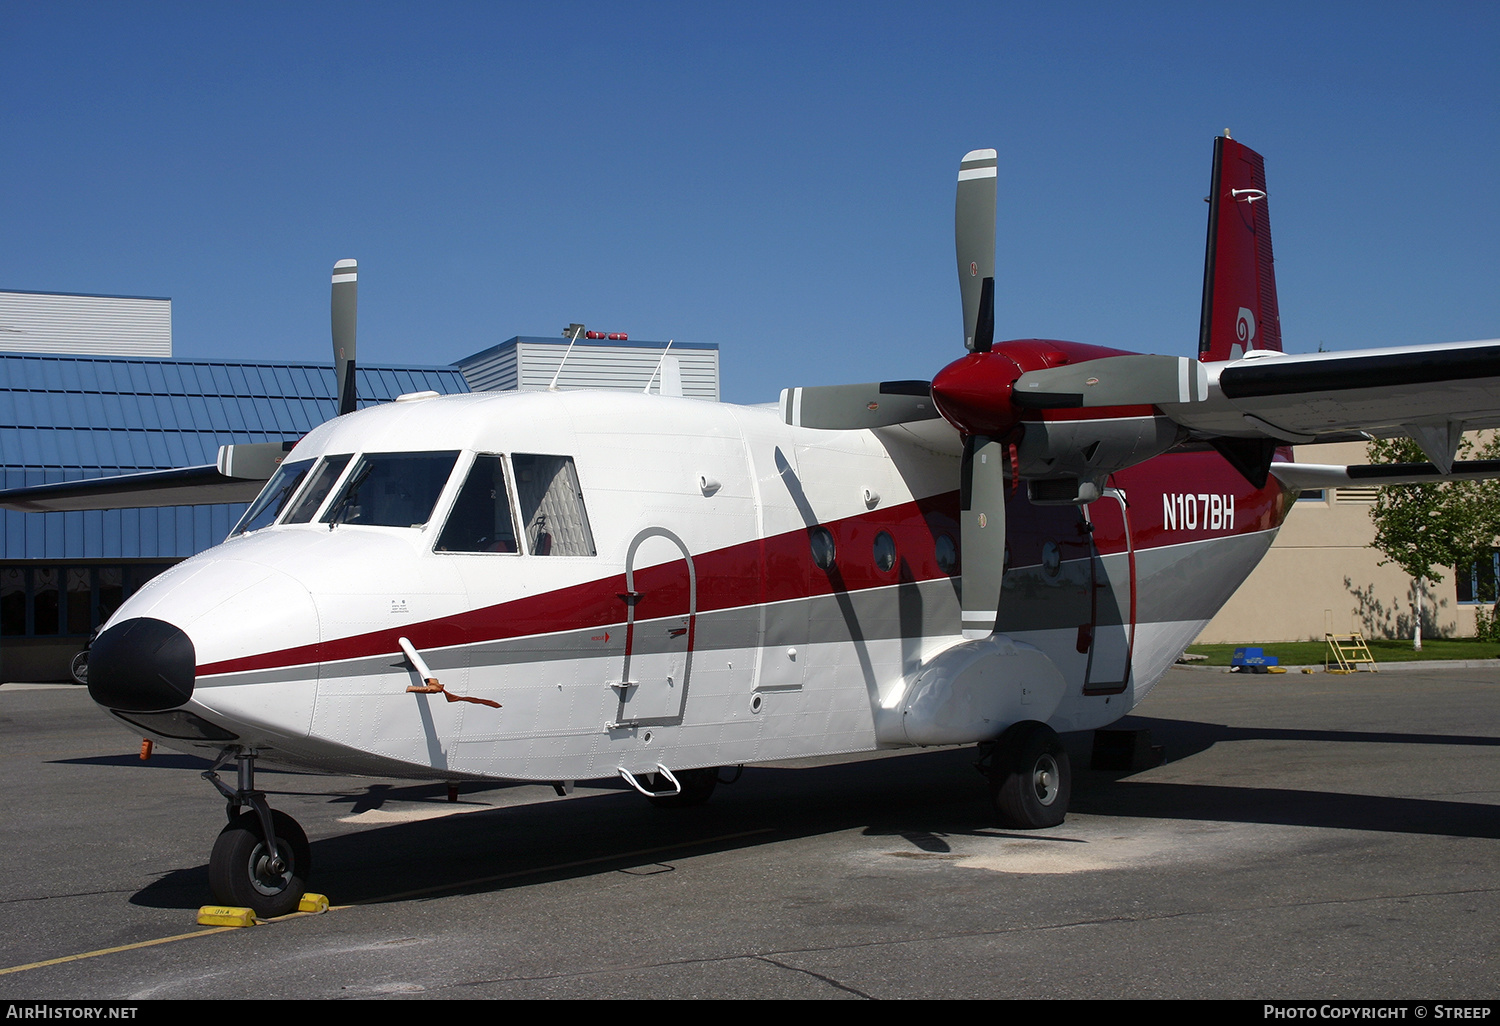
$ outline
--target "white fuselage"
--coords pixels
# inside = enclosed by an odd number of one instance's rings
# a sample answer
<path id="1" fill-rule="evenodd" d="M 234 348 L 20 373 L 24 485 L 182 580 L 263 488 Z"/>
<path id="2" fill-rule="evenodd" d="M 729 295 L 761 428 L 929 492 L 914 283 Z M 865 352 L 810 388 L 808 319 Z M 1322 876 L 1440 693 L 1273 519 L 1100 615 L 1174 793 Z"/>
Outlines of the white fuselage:
<path id="1" fill-rule="evenodd" d="M 187 711 L 235 735 L 233 742 L 280 764 L 371 775 L 557 781 L 852 752 L 896 745 L 984 740 L 1018 719 L 1038 719 L 1061 731 L 1100 727 L 1124 715 L 1162 674 L 1267 548 L 1276 526 L 1136 550 L 1089 554 L 1087 532 L 1048 567 L 1045 554 L 1028 570 L 1018 548 L 1013 599 L 1027 612 L 1008 626 L 1002 601 L 999 648 L 974 649 L 985 695 L 974 701 L 974 684 L 934 684 L 940 654 L 961 646 L 956 555 L 959 443 L 945 423 L 849 432 L 788 427 L 770 410 L 619 392 L 470 394 L 401 402 L 338 418 L 309 433 L 286 462 L 347 453 L 458 452 L 455 467 L 425 525 L 379 526 L 322 523 L 340 490 L 307 523 L 275 525 L 237 536 L 159 576 L 123 605 L 109 623 L 150 616 L 186 631 L 196 651 L 197 678 Z M 478 457 L 501 457 L 510 494 L 497 501 L 518 508 L 517 453 L 572 458 L 595 554 L 541 553 L 534 526 L 517 519 L 518 551 L 439 551 L 438 538 Z M 1221 552 L 1220 576 L 1233 582 L 1154 605 L 1145 599 L 1156 577 L 1174 578 Z M 423 682 L 399 641 L 405 637 L 449 694 L 498 701 L 499 708 L 406 690 Z M 1032 524 L 1079 524 L 1086 515 L 1071 507 Z M 225 743 L 159 736 L 169 746 L 200 750 Z M 1069 589 L 1085 597 L 1082 615 L 1062 597 Z"/>

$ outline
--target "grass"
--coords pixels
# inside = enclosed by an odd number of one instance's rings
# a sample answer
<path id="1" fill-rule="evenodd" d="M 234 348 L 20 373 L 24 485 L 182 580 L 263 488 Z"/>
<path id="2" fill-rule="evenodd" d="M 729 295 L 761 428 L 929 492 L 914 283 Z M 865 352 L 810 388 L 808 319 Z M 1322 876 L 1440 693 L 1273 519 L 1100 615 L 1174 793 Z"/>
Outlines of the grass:
<path id="1" fill-rule="evenodd" d="M 1377 663 L 1429 660 L 1463 660 L 1500 659 L 1500 642 L 1483 641 L 1476 639 L 1424 638 L 1422 651 L 1414 651 L 1411 640 L 1372 639 L 1367 643 Z M 1260 645 L 1265 655 L 1276 657 L 1281 665 L 1320 665 L 1331 656 L 1326 642 L 1312 642 L 1269 643 Z M 1229 666 L 1236 648 L 1244 646 L 1230 644 L 1189 645 L 1188 653 L 1208 656 L 1206 666 Z"/>

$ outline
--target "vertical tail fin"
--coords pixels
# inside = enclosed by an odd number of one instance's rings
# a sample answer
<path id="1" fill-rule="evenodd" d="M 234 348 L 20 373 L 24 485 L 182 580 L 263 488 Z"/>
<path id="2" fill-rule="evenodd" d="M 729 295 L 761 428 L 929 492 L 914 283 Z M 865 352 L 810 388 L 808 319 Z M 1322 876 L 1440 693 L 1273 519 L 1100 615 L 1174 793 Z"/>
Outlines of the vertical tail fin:
<path id="1" fill-rule="evenodd" d="M 1226 136 L 1215 139 L 1199 350 L 1200 361 L 1235 360 L 1248 350 L 1282 350 L 1263 156 Z"/>

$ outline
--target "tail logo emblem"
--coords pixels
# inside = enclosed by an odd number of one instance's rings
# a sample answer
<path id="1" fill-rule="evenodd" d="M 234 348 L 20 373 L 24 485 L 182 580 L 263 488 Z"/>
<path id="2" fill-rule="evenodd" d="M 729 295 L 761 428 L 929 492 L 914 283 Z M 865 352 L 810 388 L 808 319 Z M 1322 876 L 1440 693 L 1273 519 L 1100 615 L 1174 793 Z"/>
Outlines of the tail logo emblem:
<path id="1" fill-rule="evenodd" d="M 1256 322 L 1252 311 L 1241 306 L 1238 311 L 1236 326 L 1236 334 L 1240 342 L 1244 344 L 1247 349 L 1252 348 L 1256 330 Z"/>

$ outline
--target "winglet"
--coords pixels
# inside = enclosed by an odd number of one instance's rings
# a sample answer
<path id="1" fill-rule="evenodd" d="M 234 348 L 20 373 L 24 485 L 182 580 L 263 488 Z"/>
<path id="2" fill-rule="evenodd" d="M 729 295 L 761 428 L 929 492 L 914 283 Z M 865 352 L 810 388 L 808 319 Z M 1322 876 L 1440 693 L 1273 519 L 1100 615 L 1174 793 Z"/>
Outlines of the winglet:
<path id="1" fill-rule="evenodd" d="M 1200 361 L 1234 360 L 1251 350 L 1282 350 L 1263 156 L 1225 136 L 1215 139 L 1199 348 Z"/>

